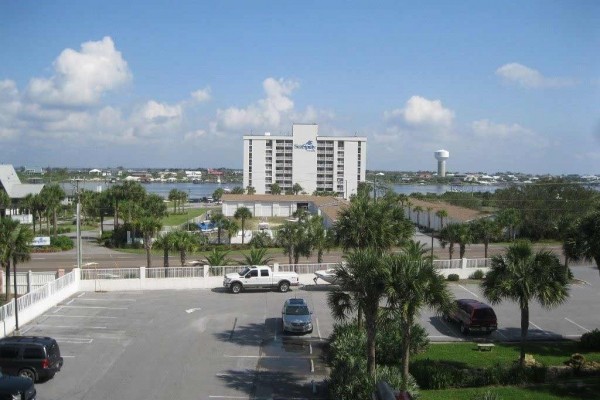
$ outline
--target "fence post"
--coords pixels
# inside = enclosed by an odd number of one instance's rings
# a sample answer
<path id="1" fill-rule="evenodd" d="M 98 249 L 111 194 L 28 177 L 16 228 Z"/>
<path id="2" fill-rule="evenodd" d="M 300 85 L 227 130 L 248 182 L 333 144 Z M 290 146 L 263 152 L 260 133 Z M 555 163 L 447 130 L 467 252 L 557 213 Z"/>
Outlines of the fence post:
<path id="1" fill-rule="evenodd" d="M 466 258 L 462 258 L 461 260 L 461 264 L 460 268 L 462 269 L 466 269 L 467 267 L 467 260 Z"/>
<path id="2" fill-rule="evenodd" d="M 203 276 L 204 278 L 208 278 L 209 274 L 209 270 L 210 266 L 205 264 L 204 266 L 203 264 Z"/>
<path id="3" fill-rule="evenodd" d="M 279 263 L 274 263 L 273 266 L 273 273 L 278 273 L 279 271 Z"/>
<path id="4" fill-rule="evenodd" d="M 140 269 L 140 278 L 141 280 L 146 279 L 146 267 L 139 267 Z"/>
<path id="5" fill-rule="evenodd" d="M 33 276 L 31 275 L 33 274 L 31 270 L 30 269 L 27 273 L 27 289 L 26 293 L 32 292 L 31 291 L 31 284 Z"/>

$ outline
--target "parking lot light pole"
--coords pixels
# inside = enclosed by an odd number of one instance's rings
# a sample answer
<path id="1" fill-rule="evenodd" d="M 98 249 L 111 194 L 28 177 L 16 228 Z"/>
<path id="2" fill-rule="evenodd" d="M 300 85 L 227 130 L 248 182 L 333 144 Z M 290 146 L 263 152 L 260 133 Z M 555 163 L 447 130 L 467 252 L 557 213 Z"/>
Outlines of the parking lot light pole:
<path id="1" fill-rule="evenodd" d="M 385 174 L 381 172 L 377 173 L 376 173 L 374 177 L 373 187 L 374 195 L 374 201 L 377 202 L 377 176 L 384 176 Z"/>

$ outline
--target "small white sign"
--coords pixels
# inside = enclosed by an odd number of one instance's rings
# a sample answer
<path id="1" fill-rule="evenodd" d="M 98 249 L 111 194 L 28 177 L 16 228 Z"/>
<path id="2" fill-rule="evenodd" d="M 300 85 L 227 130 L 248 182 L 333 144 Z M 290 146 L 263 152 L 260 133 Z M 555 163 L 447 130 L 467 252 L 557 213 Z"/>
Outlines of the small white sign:
<path id="1" fill-rule="evenodd" d="M 49 246 L 50 244 L 50 237 L 46 236 L 42 237 L 34 237 L 34 238 L 31 244 L 33 246 Z"/>

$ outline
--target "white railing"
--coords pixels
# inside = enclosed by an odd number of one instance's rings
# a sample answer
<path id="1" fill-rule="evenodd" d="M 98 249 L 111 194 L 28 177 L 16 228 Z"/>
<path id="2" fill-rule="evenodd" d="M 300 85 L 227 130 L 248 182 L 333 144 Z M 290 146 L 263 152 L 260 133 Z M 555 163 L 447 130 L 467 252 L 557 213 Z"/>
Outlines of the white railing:
<path id="1" fill-rule="evenodd" d="M 163 267 L 159 268 L 146 268 L 146 278 L 154 279 L 159 278 L 193 278 L 204 277 L 204 267 L 172 267 L 166 268 Z"/>
<path id="2" fill-rule="evenodd" d="M 466 262 L 465 268 L 470 268 L 477 269 L 489 267 L 491 266 L 491 258 L 482 258 L 480 259 L 466 259 L 465 258 Z"/>
<path id="3" fill-rule="evenodd" d="M 109 279 L 140 279 L 140 268 L 105 268 L 99 269 L 93 268 L 95 269 L 81 269 L 81 279 L 84 280 Z"/>
<path id="4" fill-rule="evenodd" d="M 461 268 L 462 263 L 462 259 L 449 259 L 447 260 L 434 260 L 433 263 L 435 268 L 440 269 L 452 269 Z"/>
<path id="5" fill-rule="evenodd" d="M 75 271 L 73 271 L 51 282 L 40 288 L 24 295 L 18 298 L 17 303 L 19 311 L 23 310 L 40 301 L 51 296 L 60 291 L 65 287 L 73 284 L 76 280 Z"/>
<path id="6" fill-rule="evenodd" d="M 43 286 L 47 283 L 56 280 L 56 272 L 44 272 L 22 271 L 18 271 L 16 275 L 17 291 L 18 294 L 25 294 Z M 15 275 L 11 272 L 10 279 L 10 288 L 12 292 L 14 289 Z M 2 278 L 1 276 L 2 283 L 7 281 L 4 271 L 1 272 Z"/>

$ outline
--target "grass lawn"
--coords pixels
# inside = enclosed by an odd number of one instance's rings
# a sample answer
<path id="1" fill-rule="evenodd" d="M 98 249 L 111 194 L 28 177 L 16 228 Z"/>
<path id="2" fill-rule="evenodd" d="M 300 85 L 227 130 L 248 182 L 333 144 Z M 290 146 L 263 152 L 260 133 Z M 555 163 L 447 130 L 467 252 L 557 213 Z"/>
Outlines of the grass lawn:
<path id="1" fill-rule="evenodd" d="M 478 351 L 475 343 L 469 342 L 461 342 L 459 343 L 432 343 L 426 352 L 413 357 L 412 360 L 428 359 L 437 360 L 445 360 L 457 363 L 463 363 L 472 367 L 490 367 L 497 363 L 508 364 L 519 359 L 520 348 L 518 343 L 496 343 L 494 348 L 490 351 Z M 578 350 L 578 343 L 574 341 L 560 341 L 558 342 L 531 342 L 526 345 L 526 353 L 532 354 L 536 361 L 548 366 L 553 365 L 561 365 L 570 358 L 571 354 L 578 353 L 582 354 L 590 361 L 600 361 L 600 352 L 587 352 Z"/>
<path id="2" fill-rule="evenodd" d="M 166 217 L 161 220 L 163 226 L 178 226 L 183 224 L 189 221 L 194 218 L 202 215 L 206 212 L 206 208 L 187 208 L 183 214 L 170 214 Z M 172 211 L 172 208 L 169 210 Z"/>
<path id="3" fill-rule="evenodd" d="M 506 400 L 512 399 L 535 400 L 564 400 L 587 399 L 591 400 L 600 398 L 600 382 L 596 379 L 589 379 L 585 380 L 574 380 L 566 382 L 544 385 L 531 385 L 520 387 L 511 386 L 501 387 L 470 388 L 460 389 L 434 390 L 420 390 L 420 400 L 458 400 L 481 399 L 485 393 L 489 392 L 497 395 L 499 399 Z"/>

